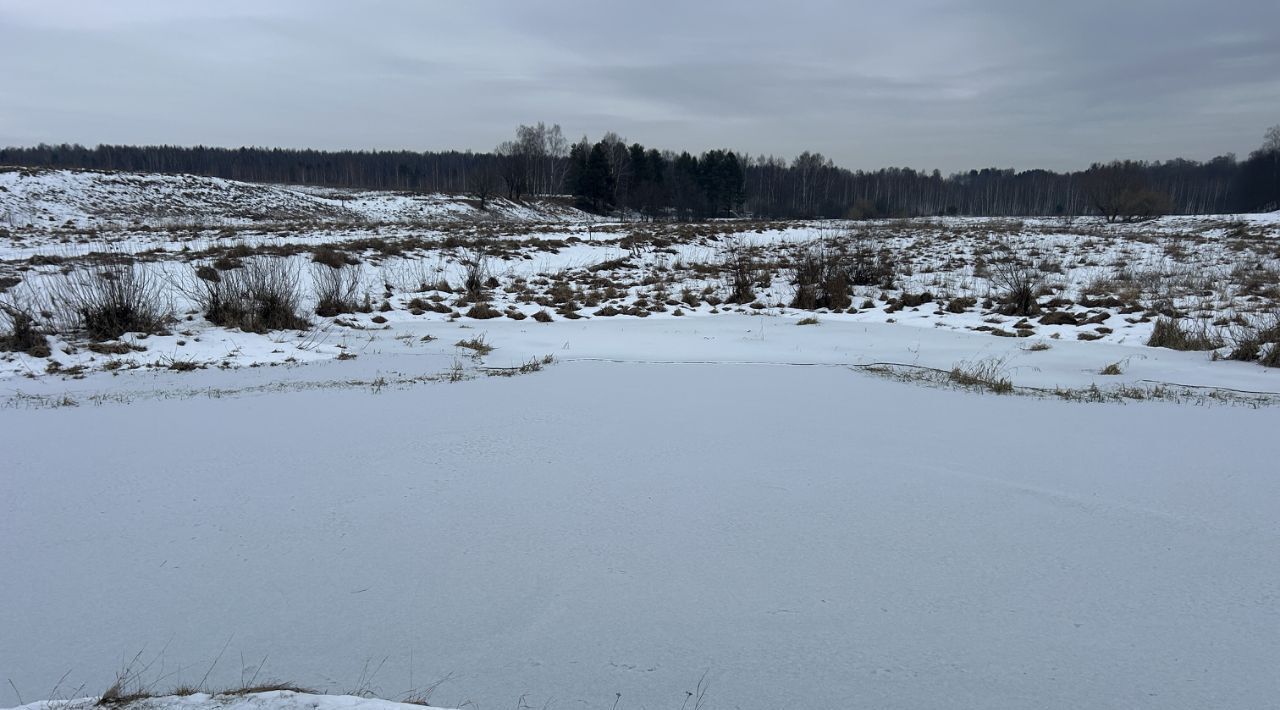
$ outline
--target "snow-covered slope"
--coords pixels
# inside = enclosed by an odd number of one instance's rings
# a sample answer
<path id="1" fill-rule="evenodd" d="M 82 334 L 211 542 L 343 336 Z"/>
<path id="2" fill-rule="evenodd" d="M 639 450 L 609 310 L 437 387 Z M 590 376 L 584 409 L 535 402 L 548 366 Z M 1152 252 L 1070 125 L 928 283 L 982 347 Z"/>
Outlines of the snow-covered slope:
<path id="1" fill-rule="evenodd" d="M 0 227 L 47 229 L 60 227 L 161 226 L 212 226 L 272 222 L 442 222 L 485 220 L 528 222 L 582 221 L 590 217 L 578 210 L 548 202 L 515 203 L 504 199 L 491 199 L 487 210 L 480 210 L 477 201 L 459 196 L 381 191 L 360 191 L 248 183 L 211 177 L 115 172 L 0 168 Z"/>

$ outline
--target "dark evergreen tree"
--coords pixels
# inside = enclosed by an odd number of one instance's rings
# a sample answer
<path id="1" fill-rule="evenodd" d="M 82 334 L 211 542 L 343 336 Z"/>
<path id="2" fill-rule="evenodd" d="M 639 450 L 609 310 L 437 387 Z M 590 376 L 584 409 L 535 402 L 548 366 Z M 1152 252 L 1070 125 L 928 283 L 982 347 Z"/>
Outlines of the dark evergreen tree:
<path id="1" fill-rule="evenodd" d="M 584 138 L 581 142 L 574 144 L 570 150 L 564 180 L 564 190 L 575 197 L 577 202 L 581 206 L 587 206 L 590 201 L 587 183 L 587 175 L 588 159 L 591 151 L 589 142 Z"/>
<path id="2" fill-rule="evenodd" d="M 614 180 L 611 172 L 606 143 L 598 142 L 592 148 L 587 161 L 582 183 L 583 195 L 595 211 L 603 211 L 611 207 L 614 193 Z"/>

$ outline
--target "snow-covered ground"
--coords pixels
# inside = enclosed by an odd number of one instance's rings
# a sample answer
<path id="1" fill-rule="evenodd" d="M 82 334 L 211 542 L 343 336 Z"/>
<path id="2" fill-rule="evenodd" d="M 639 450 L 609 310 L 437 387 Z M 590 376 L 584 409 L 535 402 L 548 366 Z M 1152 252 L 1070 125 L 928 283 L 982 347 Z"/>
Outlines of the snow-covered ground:
<path id="1" fill-rule="evenodd" d="M 1280 371 L 1245 362 L 1211 362 L 1205 354 L 1123 344 L 1069 340 L 1003 338 L 943 328 L 911 328 L 896 324 L 834 320 L 799 326 L 797 319 L 765 315 L 722 314 L 675 318 L 615 318 L 541 323 L 500 318 L 484 321 L 406 320 L 367 331 L 333 327 L 326 331 L 268 338 L 218 329 L 206 330 L 202 340 L 179 346 L 183 335 L 157 336 L 135 341 L 148 350 L 104 355 L 86 349 L 62 358 L 70 363 L 52 371 L 34 368 L 9 378 L 0 389 L 0 405 L 13 407 L 175 397 L 211 387 L 220 390 L 266 387 L 292 389 L 397 380 L 418 381 L 447 375 L 453 367 L 463 368 L 467 377 L 484 374 L 485 368 L 513 368 L 551 355 L 557 363 L 601 361 L 634 364 L 745 364 L 774 367 L 817 366 L 872 369 L 881 364 L 909 370 L 942 370 L 988 364 L 1015 386 L 1052 397 L 1055 390 L 1078 393 L 1095 386 L 1105 393 L 1120 388 L 1150 389 L 1164 386 L 1174 400 L 1194 392 L 1239 394 L 1242 404 L 1280 403 Z M 197 378 L 190 372 L 175 371 L 174 362 L 207 368 L 211 377 Z M 476 339 L 495 349 L 484 357 L 458 343 Z M 1114 362 L 1120 372 L 1103 375 L 1102 370 Z M 1043 350 L 1030 347 L 1036 342 L 1052 345 Z"/>
<path id="2" fill-rule="evenodd" d="M 678 708 L 711 707 L 1257 708 L 1280 696 L 1280 479 L 1273 470 L 1280 455 L 1280 368 L 1231 359 L 1245 337 L 1280 312 L 1280 215 L 1176 217 L 1131 226 L 1088 220 L 901 220 L 866 223 L 610 224 L 541 212 L 500 220 L 411 217 L 427 198 L 200 183 L 179 200 L 186 178 L 38 172 L 18 199 L 10 182 L 0 201 L 55 218 L 0 234 L 0 303 L 31 313 L 48 352 L 8 344 L 0 362 L 0 705 L 101 694 L 122 671 L 143 690 L 231 688 L 265 677 L 327 693 L 416 699 L 439 679 L 433 706 Z M 309 326 L 258 334 L 209 323 L 199 289 L 264 260 L 284 266 Z M 144 278 L 172 320 L 157 332 L 91 341 L 59 298 L 103 268 Z M 862 251 L 890 264 L 887 278 L 851 287 L 849 307 L 800 308 L 794 276 L 805 255 Z M 269 694 L 145 700 L 145 710 L 402 710 L 391 704 L 339 695 Z M 1012 315 L 997 271 L 1010 263 L 1035 273 L 1038 314 Z M 358 312 L 316 316 L 317 281 L 338 273 L 354 282 Z M 1192 352 L 1147 346 L 1157 320 L 1171 316 L 1216 346 Z M 166 226 L 154 203 L 198 206 L 207 194 L 224 224 Z M 737 258 L 748 262 L 750 297 L 733 299 Z M 275 216 L 238 221 L 213 203 Z M 32 710 L 80 710 L 91 700 L 32 706 Z M 317 211 L 329 203 L 365 216 Z"/>
<path id="3" fill-rule="evenodd" d="M 1277 518 L 1280 409 L 1169 403 L 1091 404 L 913 386 L 843 368 L 737 364 L 691 365 L 561 361 L 528 376 L 375 388 L 363 385 L 234 392 L 238 378 L 300 376 L 307 368 L 119 375 L 131 387 L 184 386 L 192 393 L 100 405 L 0 411 L 0 446 L 7 454 L 0 508 L 0 668 L 28 700 L 55 688 L 100 692 L 135 654 L 152 661 L 157 688 L 199 681 L 229 642 L 207 685 L 232 687 L 266 657 L 264 675 L 330 692 L 350 692 L 371 667 L 382 666 L 369 690 L 393 699 L 452 673 L 433 698 L 440 705 L 514 706 L 523 694 L 534 707 L 604 707 L 678 707 L 706 672 L 710 707 L 1264 708 L 1280 694 L 1280 525 Z M 314 366 L 333 377 L 346 365 L 386 373 L 385 363 L 362 359 Z M 427 358 L 396 361 L 406 373 L 444 366 Z"/>
<path id="4" fill-rule="evenodd" d="M 142 699 L 126 704 L 132 710 L 434 710 L 429 706 L 418 703 L 402 703 L 359 696 L 322 695 L 287 691 L 270 691 L 257 693 L 228 695 L 202 693 L 180 696 L 166 696 Z M 68 700 L 41 701 L 25 705 L 14 710 L 93 710 L 102 706 L 97 704 L 97 698 L 80 698 Z"/>
<path id="5" fill-rule="evenodd" d="M 51 354 L 0 353 L 0 375 L 25 392 L 33 378 L 76 379 L 88 372 L 143 368 L 289 365 L 362 355 L 456 352 L 454 343 L 478 334 L 501 336 L 501 366 L 574 344 L 581 357 L 795 361 L 853 364 L 881 362 L 946 369 L 985 361 L 1020 385 L 1040 387 L 1110 387 L 1142 380 L 1275 393 L 1280 369 L 1230 360 L 1241 338 L 1280 319 L 1280 227 L 1266 216 L 1166 220 L 1141 225 L 950 219 L 856 225 L 825 223 L 674 225 L 505 225 L 482 232 L 306 229 L 288 233 L 202 233 L 184 242 L 165 232 L 128 233 L 109 245 L 80 244 L 78 250 L 0 244 L 0 278 L 15 284 L 1 297 L 46 315 Z M 132 258 L 177 320 L 160 335 L 127 335 L 106 351 L 83 341 L 51 298 L 66 282 L 84 280 L 101 261 Z M 199 268 L 233 273 L 244 260 L 283 260 L 296 285 L 310 327 L 257 335 L 210 325 L 201 314 Z M 848 309 L 800 308 L 795 301 L 794 265 L 817 249 L 858 248 L 862 243 L 890 256 L 891 282 L 853 286 Z M 314 317 L 315 276 L 331 272 L 313 261 L 322 246 L 355 264 L 341 267 L 369 312 Z M 993 271 L 1018 261 L 1039 281 L 1038 313 L 1027 316 L 1005 313 L 1002 288 Z M 1188 353 L 1147 346 L 1157 321 L 1167 314 L 1216 341 L 1216 346 Z M 733 304 L 732 255 L 748 253 L 754 265 L 750 298 Z M 769 346 L 725 347 L 748 329 Z M 477 294 L 463 292 L 469 270 L 487 281 Z M 472 309 L 477 302 L 488 304 L 487 314 Z M 533 322 L 540 312 L 553 322 Z M 818 325 L 795 327 L 813 317 Z"/>

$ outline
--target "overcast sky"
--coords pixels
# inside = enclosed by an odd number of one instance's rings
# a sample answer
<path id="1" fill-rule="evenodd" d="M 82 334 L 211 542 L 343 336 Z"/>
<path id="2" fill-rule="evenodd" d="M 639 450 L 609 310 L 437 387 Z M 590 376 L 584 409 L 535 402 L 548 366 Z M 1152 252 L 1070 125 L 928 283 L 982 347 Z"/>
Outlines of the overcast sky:
<path id="1" fill-rule="evenodd" d="M 1266 128 L 1280 121 L 1280 0 L 901 0 L 895 1 L 605 0 L 345 0 L 0 0 L 0 145 L 66 142 L 489 151 L 520 123 L 559 123 L 570 138 L 612 131 L 649 146 L 696 151 L 719 147 L 791 157 L 805 150 L 821 152 L 845 167 L 869 169 L 892 165 L 949 171 L 984 166 L 1071 169 L 1110 158 L 1206 158 L 1256 149 Z"/>

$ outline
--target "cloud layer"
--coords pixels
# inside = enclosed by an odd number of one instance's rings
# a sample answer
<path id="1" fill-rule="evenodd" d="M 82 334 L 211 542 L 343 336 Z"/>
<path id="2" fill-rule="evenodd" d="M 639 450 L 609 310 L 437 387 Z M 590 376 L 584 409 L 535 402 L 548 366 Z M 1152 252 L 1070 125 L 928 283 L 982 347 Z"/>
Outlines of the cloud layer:
<path id="1" fill-rule="evenodd" d="M 1280 122 L 1280 4 L 1272 0 L 1079 0 L 1067 4 L 1002 0 L 911 0 L 894 4 L 803 0 L 780 3 L 550 0 L 539 2 L 404 0 L 181 3 L 158 0 L 9 0 L 0 6 L 0 145 L 49 142 L 247 145 L 330 148 L 491 149 L 520 123 L 559 122 L 570 136 L 614 131 L 649 145 L 694 150 L 722 147 L 787 157 L 812 149 L 854 169 L 898 165 L 948 171 L 981 166 L 1075 168 L 1107 158 L 1205 158 L 1256 148 L 1266 127 Z"/>

